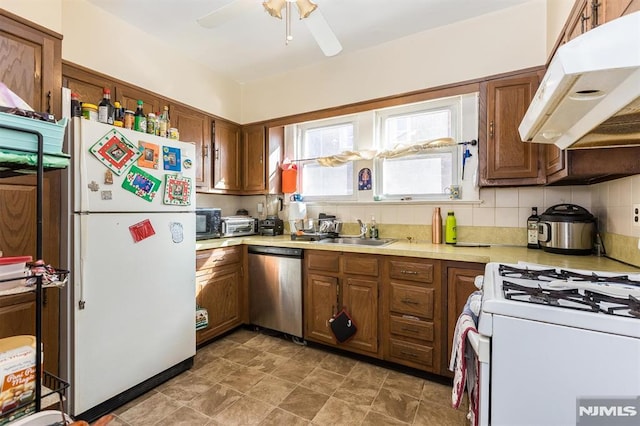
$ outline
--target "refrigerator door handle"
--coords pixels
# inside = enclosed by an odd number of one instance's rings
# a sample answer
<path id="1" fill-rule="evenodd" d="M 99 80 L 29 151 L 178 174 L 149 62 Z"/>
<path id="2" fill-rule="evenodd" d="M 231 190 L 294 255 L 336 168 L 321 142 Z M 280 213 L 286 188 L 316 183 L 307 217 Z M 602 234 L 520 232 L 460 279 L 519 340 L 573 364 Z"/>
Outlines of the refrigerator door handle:
<path id="1" fill-rule="evenodd" d="M 86 275 L 84 265 L 87 253 L 87 249 L 85 244 L 83 244 L 83 238 L 79 238 L 77 242 L 79 246 L 79 265 L 78 272 L 79 280 L 73 280 L 77 282 L 76 289 L 78 296 L 78 310 L 85 310 L 86 301 L 84 299 L 84 283 Z M 80 227 L 80 236 L 88 235 L 88 219 L 86 215 L 81 214 L 79 215 Z"/>

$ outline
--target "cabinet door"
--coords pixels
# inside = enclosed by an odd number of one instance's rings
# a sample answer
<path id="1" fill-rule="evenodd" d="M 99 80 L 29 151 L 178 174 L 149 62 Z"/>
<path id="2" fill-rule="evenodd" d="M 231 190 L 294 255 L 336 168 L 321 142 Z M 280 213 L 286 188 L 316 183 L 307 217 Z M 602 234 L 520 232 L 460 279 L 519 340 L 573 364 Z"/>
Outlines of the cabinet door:
<path id="1" fill-rule="evenodd" d="M 545 176 L 539 165 L 539 144 L 522 142 L 518 131 L 518 127 L 530 103 L 538 84 L 538 73 L 528 73 L 522 76 L 493 80 L 483 83 L 481 91 L 481 120 L 484 124 L 480 134 L 480 154 L 481 184 L 486 186 L 540 184 L 545 182 Z M 482 113 L 483 106 L 487 113 Z"/>
<path id="2" fill-rule="evenodd" d="M 137 108 L 137 100 L 143 100 L 143 110 L 146 115 L 151 112 L 155 113 L 160 112 L 164 105 L 160 98 L 142 90 L 122 84 L 118 84 L 115 93 L 115 98 L 111 101 L 120 101 L 123 107 L 127 110 L 135 111 Z M 172 122 L 171 126 L 176 127 Z M 169 118 L 173 120 L 173 116 Z"/>
<path id="3" fill-rule="evenodd" d="M 214 155 L 213 162 L 214 166 L 213 175 L 213 188 L 221 190 L 236 191 L 241 190 L 240 157 L 240 131 L 239 127 L 230 123 L 220 120 L 215 120 L 213 129 L 214 133 Z"/>
<path id="4" fill-rule="evenodd" d="M 266 188 L 266 173 L 265 142 L 265 130 L 264 126 L 257 125 L 243 128 L 243 190 L 247 192 L 264 192 Z"/>
<path id="5" fill-rule="evenodd" d="M 547 177 L 564 169 L 565 167 L 565 152 L 554 145 L 545 145 L 544 149 L 545 155 L 545 174 Z"/>
<path id="6" fill-rule="evenodd" d="M 61 37 L 51 32 L 40 31 L 4 15 L 0 8 L 0 80 L 10 89 L 20 97 L 36 111 L 47 111 L 54 114 L 59 118 L 61 99 L 60 89 L 61 85 Z"/>
<path id="7" fill-rule="evenodd" d="M 268 193 L 273 194 L 282 193 L 281 178 L 281 166 L 284 154 L 284 126 L 279 126 L 277 127 L 272 127 L 268 129 L 268 162 L 267 166 L 268 186 Z"/>
<path id="8" fill-rule="evenodd" d="M 335 344 L 336 342 L 329 325 L 329 321 L 336 312 L 338 306 L 337 293 L 338 277 L 315 274 L 307 274 L 306 286 L 304 302 L 305 314 L 305 338 L 314 341 Z"/>
<path id="9" fill-rule="evenodd" d="M 97 105 L 102 99 L 104 88 L 110 88 L 113 97 L 115 93 L 115 83 L 112 82 L 98 76 L 71 66 L 64 65 L 63 68 L 63 85 L 71 90 L 72 93 L 77 93 L 81 102 L 85 102 L 92 103 Z M 112 99 L 112 103 L 120 99 Z"/>
<path id="10" fill-rule="evenodd" d="M 196 332 L 196 344 L 200 344 L 236 326 L 241 324 L 241 303 L 240 296 L 241 270 L 238 264 L 224 267 L 212 269 L 212 273 L 197 277 L 196 301 L 198 305 L 207 309 L 209 317 L 209 326 Z"/>
<path id="11" fill-rule="evenodd" d="M 458 318 L 461 313 L 470 294 L 477 290 L 474 284 L 475 277 L 482 274 L 483 269 L 480 264 L 477 269 L 469 268 L 471 269 L 453 267 L 447 268 L 447 326 L 448 330 L 447 337 L 447 346 L 446 359 L 448 364 L 452 348 L 453 335 L 455 330 L 455 326 Z"/>
<path id="12" fill-rule="evenodd" d="M 350 277 L 346 277 L 342 286 L 342 307 L 346 308 L 353 320 L 357 328 L 357 331 L 353 338 L 343 345 L 349 347 L 376 354 L 378 351 L 378 281 L 373 279 L 366 279 Z"/>
<path id="13" fill-rule="evenodd" d="M 33 294 L 5 296 L 0 298 L 0 339 L 2 338 L 25 334 L 32 335 L 35 333 L 35 298 Z"/>
<path id="14" fill-rule="evenodd" d="M 194 143 L 196 150 L 196 158 L 195 163 L 196 173 L 195 184 L 199 187 L 208 187 L 210 180 L 211 166 L 209 152 L 209 148 L 211 144 L 210 123 L 209 117 L 204 114 L 197 111 L 180 106 L 172 105 L 170 112 L 171 126 L 177 128 L 179 132 L 181 141 Z"/>
<path id="15" fill-rule="evenodd" d="M 591 26 L 590 20 L 591 18 L 590 1 L 584 0 L 578 0 L 574 6 L 571 14 L 568 19 L 567 28 L 564 37 L 564 42 L 567 42 L 575 38 L 589 30 Z"/>

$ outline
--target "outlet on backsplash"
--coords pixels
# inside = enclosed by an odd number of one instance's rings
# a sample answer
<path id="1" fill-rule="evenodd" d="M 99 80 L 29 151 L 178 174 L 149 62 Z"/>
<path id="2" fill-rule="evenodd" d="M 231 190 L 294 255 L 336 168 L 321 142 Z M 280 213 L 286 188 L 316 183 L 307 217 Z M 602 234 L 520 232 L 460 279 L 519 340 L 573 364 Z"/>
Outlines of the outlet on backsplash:
<path id="1" fill-rule="evenodd" d="M 633 212 L 632 216 L 633 220 L 633 226 L 640 227 L 640 204 L 634 204 L 633 207 Z M 640 243 L 639 241 L 639 245 L 640 247 Z"/>

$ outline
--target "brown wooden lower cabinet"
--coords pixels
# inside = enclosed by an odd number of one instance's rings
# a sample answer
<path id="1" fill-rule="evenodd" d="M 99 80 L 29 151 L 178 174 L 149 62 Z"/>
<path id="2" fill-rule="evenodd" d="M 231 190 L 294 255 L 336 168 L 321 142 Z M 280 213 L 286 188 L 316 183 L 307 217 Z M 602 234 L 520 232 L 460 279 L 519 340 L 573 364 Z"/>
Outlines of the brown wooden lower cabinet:
<path id="1" fill-rule="evenodd" d="M 245 300 L 246 291 L 244 283 L 243 246 L 235 246 L 208 250 L 198 251 L 196 255 L 196 301 L 199 306 L 207 309 L 209 317 L 209 327 L 196 331 L 196 344 L 199 345 L 208 341 L 221 334 L 238 326 L 244 322 Z"/>
<path id="2" fill-rule="evenodd" d="M 304 337 L 308 340 L 375 357 L 380 357 L 379 334 L 379 315 L 378 302 L 380 257 L 338 252 L 305 250 L 304 285 Z M 353 338 L 343 343 L 337 342 L 330 328 L 330 319 L 344 307 L 357 327 L 357 332 Z"/>
<path id="3" fill-rule="evenodd" d="M 443 372 L 451 376 L 453 375 L 448 369 L 449 362 L 452 349 L 453 336 L 457 320 L 463 309 L 470 294 L 477 290 L 474 283 L 476 276 L 483 274 L 485 265 L 480 263 L 445 262 L 443 270 L 446 275 L 446 288 L 447 292 L 446 303 L 447 307 L 446 310 L 447 314 L 446 323 L 447 327 L 446 340 L 446 351 L 443 360 Z"/>
<path id="4" fill-rule="evenodd" d="M 382 332 L 382 340 L 384 359 L 392 362 L 435 373 L 440 373 L 440 352 L 442 343 L 440 293 L 441 295 L 440 268 L 440 261 L 428 259 L 390 257 L 385 260 L 383 271 Z"/>

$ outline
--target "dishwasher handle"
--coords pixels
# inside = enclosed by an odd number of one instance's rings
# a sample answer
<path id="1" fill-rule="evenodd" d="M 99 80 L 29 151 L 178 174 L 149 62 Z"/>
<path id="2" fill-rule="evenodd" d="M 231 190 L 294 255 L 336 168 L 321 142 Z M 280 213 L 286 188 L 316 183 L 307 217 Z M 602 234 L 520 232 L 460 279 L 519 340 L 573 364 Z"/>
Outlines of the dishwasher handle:
<path id="1" fill-rule="evenodd" d="M 279 247 L 265 246 L 261 246 L 249 245 L 248 248 L 248 253 L 253 254 L 275 256 L 287 257 L 303 259 L 303 249 L 297 248 Z"/>

